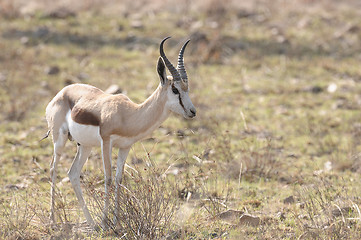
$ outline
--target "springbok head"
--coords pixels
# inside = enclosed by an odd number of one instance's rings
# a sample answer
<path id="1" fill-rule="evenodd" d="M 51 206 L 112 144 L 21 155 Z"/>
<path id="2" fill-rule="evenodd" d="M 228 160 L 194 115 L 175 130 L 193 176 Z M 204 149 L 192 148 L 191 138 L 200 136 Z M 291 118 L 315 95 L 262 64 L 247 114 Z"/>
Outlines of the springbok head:
<path id="1" fill-rule="evenodd" d="M 160 77 L 162 86 L 167 92 L 167 96 L 168 98 L 166 106 L 173 112 L 182 115 L 188 119 L 196 117 L 196 110 L 189 96 L 188 79 L 183 60 L 183 55 L 186 47 L 190 40 L 186 41 L 182 47 L 179 53 L 178 58 L 178 63 L 176 69 L 173 65 L 168 59 L 165 54 L 163 48 L 164 42 L 171 37 L 168 37 L 163 39 L 160 45 L 160 57 L 158 61 L 157 71 Z M 165 65 L 172 75 L 169 77 L 167 77 L 165 67 Z"/>

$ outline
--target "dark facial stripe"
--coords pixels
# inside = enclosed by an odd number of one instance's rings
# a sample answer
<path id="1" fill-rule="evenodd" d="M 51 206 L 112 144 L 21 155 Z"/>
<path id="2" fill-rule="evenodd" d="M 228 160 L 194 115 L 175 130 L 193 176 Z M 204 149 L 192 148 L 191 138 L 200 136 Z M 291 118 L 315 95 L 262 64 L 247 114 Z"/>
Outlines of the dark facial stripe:
<path id="1" fill-rule="evenodd" d="M 184 111 L 186 112 L 186 110 L 183 103 L 179 92 L 178 96 L 179 102 Z M 175 88 L 174 84 L 172 84 L 172 89 L 174 87 Z"/>
<path id="2" fill-rule="evenodd" d="M 186 110 L 183 104 L 180 94 L 178 95 L 179 97 L 179 102 L 184 111 L 186 112 Z"/>

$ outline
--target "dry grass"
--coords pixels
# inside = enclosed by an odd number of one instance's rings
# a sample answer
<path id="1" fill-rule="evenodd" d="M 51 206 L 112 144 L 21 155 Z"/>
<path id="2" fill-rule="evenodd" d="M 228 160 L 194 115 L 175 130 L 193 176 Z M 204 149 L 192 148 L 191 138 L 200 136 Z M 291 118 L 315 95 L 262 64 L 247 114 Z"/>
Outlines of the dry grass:
<path id="1" fill-rule="evenodd" d="M 28 195 L 26 194 L 25 198 L 18 198 L 13 192 L 12 196 L 2 203 L 2 217 L 5 221 L 0 225 L 2 230 L 1 229 L 0 236 L 6 239 L 35 239 L 36 235 L 32 231 L 31 226 L 31 222 L 35 216 L 35 212 L 33 203 L 28 201 Z"/>
<path id="2" fill-rule="evenodd" d="M 335 239 L 356 239 L 359 237 L 361 218 L 359 206 L 359 199 L 349 196 L 350 186 L 335 187 L 326 178 L 322 178 L 316 181 L 315 185 L 303 188 L 300 192 L 299 196 L 301 209 L 297 210 L 297 223 L 303 232 L 299 238 L 303 239 L 315 238 L 320 239 L 330 238 Z"/>
<path id="3" fill-rule="evenodd" d="M 127 239 L 161 239 L 168 236 L 174 229 L 174 213 L 178 204 L 175 198 L 177 186 L 162 175 L 165 169 L 158 168 L 154 166 L 150 166 L 143 169 L 132 169 L 125 177 L 122 184 L 120 184 L 120 198 L 118 203 L 115 202 L 115 185 L 110 192 L 112 200 L 109 209 L 109 213 L 107 220 L 107 224 L 115 236 Z M 98 225 L 101 226 L 101 219 L 104 202 L 104 194 L 103 190 L 93 184 L 93 179 L 86 182 L 86 192 L 91 202 L 93 215 L 98 219 Z M 119 212 L 119 216 L 115 216 L 115 204 L 118 204 Z"/>

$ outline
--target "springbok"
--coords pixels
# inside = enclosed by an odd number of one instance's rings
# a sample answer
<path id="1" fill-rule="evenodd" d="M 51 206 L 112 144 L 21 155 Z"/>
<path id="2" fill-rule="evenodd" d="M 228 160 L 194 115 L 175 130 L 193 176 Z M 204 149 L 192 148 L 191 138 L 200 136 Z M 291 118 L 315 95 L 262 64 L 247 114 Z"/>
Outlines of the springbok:
<path id="1" fill-rule="evenodd" d="M 121 182 L 124 165 L 130 148 L 134 143 L 150 134 L 164 122 L 172 111 L 189 119 L 196 117 L 196 110 L 190 99 L 188 89 L 188 79 L 183 60 L 184 51 L 190 40 L 186 41 L 179 52 L 177 68 L 175 68 L 165 55 L 163 48 L 163 44 L 170 36 L 160 42 L 160 56 L 157 65 L 157 70 L 160 80 L 160 84 L 150 97 L 140 104 L 136 104 L 123 94 L 112 95 L 104 92 L 96 87 L 84 84 L 75 84 L 64 87 L 50 102 L 46 109 L 46 115 L 49 131 L 52 135 L 54 147 L 54 155 L 50 166 L 51 186 L 51 221 L 55 223 L 54 204 L 57 167 L 67 139 L 74 139 L 78 144 L 77 152 L 68 174 L 69 178 L 87 222 L 91 226 L 95 228 L 95 224 L 84 200 L 80 184 L 80 173 L 91 152 L 92 147 L 101 146 L 102 157 L 105 177 L 105 200 L 102 219 L 102 224 L 105 228 L 109 204 L 109 189 L 112 183 L 111 162 L 111 156 L 112 148 L 115 147 L 119 149 L 117 161 L 116 178 L 116 199 L 115 216 L 118 216 L 119 186 Z M 166 66 L 172 75 L 167 77 Z"/>

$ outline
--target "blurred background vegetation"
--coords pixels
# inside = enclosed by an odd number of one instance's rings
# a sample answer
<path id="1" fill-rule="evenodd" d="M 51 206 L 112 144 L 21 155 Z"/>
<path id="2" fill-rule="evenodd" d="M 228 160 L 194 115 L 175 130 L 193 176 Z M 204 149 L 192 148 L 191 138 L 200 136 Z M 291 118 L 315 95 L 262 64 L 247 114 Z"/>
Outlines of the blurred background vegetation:
<path id="1" fill-rule="evenodd" d="M 0 0 L 0 204 L 0 237 L 7 239 L 81 239 L 85 238 L 166 239 L 360 239 L 361 169 L 360 145 L 361 129 L 360 117 L 361 97 L 361 3 L 357 0 L 277 0 L 273 1 L 261 0 L 201 0 L 197 1 L 125 0 L 52 1 L 48 0 Z M 57 207 L 59 217 L 57 226 L 49 226 L 49 166 L 52 156 L 52 144 L 50 139 L 38 142 L 48 130 L 44 115 L 46 105 L 63 86 L 74 83 L 87 83 L 105 90 L 115 83 L 118 91 L 125 93 L 135 102 L 141 103 L 155 90 L 159 82 L 155 69 L 159 53 L 159 43 L 165 36 L 172 36 L 165 48 L 168 57 L 175 62 L 179 50 L 186 39 L 192 39 L 185 53 L 185 63 L 190 80 L 190 96 L 197 109 L 197 118 L 191 121 L 173 115 L 148 139 L 134 145 L 128 157 L 124 185 L 130 192 L 124 190 L 121 207 L 125 211 L 120 226 L 114 226 L 108 231 L 95 232 L 87 227 L 66 174 L 75 154 L 75 143 L 68 144 L 59 167 Z M 102 205 L 103 179 L 100 151 L 96 149 L 83 169 L 82 180 L 94 217 L 98 217 Z M 152 189 L 151 194 L 144 196 L 147 190 Z"/>

